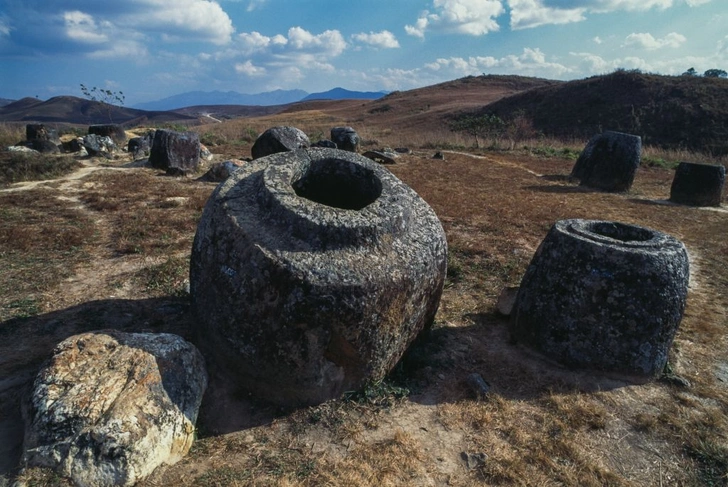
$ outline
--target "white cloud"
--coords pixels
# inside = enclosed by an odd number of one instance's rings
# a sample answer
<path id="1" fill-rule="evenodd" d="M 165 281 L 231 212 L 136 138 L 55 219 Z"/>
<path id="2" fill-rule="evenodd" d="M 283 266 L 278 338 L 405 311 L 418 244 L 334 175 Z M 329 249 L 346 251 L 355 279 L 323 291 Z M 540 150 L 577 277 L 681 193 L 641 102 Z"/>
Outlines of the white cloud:
<path id="1" fill-rule="evenodd" d="M 510 24 L 512 29 L 516 30 L 536 27 L 549 24 L 563 24 L 584 21 L 585 17 L 586 8 L 582 7 L 566 9 L 549 7 L 544 5 L 542 0 L 508 0 L 508 4 L 511 10 L 511 20 Z"/>
<path id="2" fill-rule="evenodd" d="M 137 0 L 133 3 L 141 7 L 146 7 L 124 19 L 124 23 L 133 27 L 158 29 L 167 34 L 169 39 L 188 39 L 192 38 L 220 45 L 228 43 L 234 31 L 231 19 L 216 2 L 205 0 L 177 0 L 173 3 L 166 0 Z"/>
<path id="3" fill-rule="evenodd" d="M 665 47 L 674 48 L 680 47 L 687 39 L 683 35 L 673 32 L 662 38 L 656 38 L 649 33 L 633 33 L 627 36 L 623 45 L 623 47 L 635 47 L 647 50 L 657 50 Z"/>
<path id="4" fill-rule="evenodd" d="M 437 71 L 446 71 L 456 76 L 478 75 L 486 71 L 497 71 L 505 73 L 516 73 L 523 75 L 550 77 L 559 77 L 572 71 L 568 66 L 547 61 L 545 54 L 539 48 L 525 48 L 520 55 L 507 55 L 498 59 L 492 56 L 463 58 L 459 57 L 443 58 L 438 59 L 433 63 L 425 64 L 426 69 Z"/>
<path id="5" fill-rule="evenodd" d="M 592 39 L 594 43 L 598 44 L 602 44 L 603 42 L 603 40 L 598 36 L 597 36 Z"/>
<path id="6" fill-rule="evenodd" d="M 247 8 L 246 9 L 247 12 L 251 12 L 260 8 L 267 3 L 267 0 L 250 0 L 250 1 Z"/>
<path id="7" fill-rule="evenodd" d="M 399 48 L 400 46 L 395 36 L 390 32 L 386 30 L 376 33 L 375 32 L 354 34 L 352 38 L 357 41 L 380 49 L 389 48 Z"/>
<path id="8" fill-rule="evenodd" d="M 501 0 L 433 0 L 434 14 L 427 11 L 423 12 L 414 24 L 405 26 L 406 33 L 417 37 L 424 37 L 426 30 L 432 30 L 478 36 L 500 29 L 495 19 L 505 11 Z"/>
<path id="9" fill-rule="evenodd" d="M 250 77 L 257 77 L 265 75 L 267 70 L 263 67 L 254 66 L 250 60 L 248 60 L 243 63 L 237 63 L 235 66 L 235 71 L 238 73 L 243 74 Z"/>
<path id="10" fill-rule="evenodd" d="M 517 30 L 553 24 L 563 24 L 584 21 L 587 13 L 604 13 L 620 11 L 645 11 L 655 8 L 663 10 L 672 7 L 676 0 L 507 0 L 510 11 L 511 19 L 510 24 L 512 29 Z M 690 4 L 704 3 L 712 0 L 683 0 Z"/>
<path id="11" fill-rule="evenodd" d="M 288 43 L 294 50 L 324 53 L 333 56 L 338 56 L 346 49 L 347 45 L 341 33 L 337 30 L 327 30 L 320 34 L 314 35 L 300 27 L 291 27 L 288 32 Z"/>
<path id="12" fill-rule="evenodd" d="M 713 0 L 685 0 L 685 2 L 688 6 L 693 7 L 702 5 L 710 2 Z"/>
<path id="13" fill-rule="evenodd" d="M 0 15 L 0 36 L 9 36 L 11 31 L 13 30 L 10 19 L 6 16 L 4 15 Z"/>
<path id="14" fill-rule="evenodd" d="M 63 14 L 66 36 L 72 40 L 84 43 L 93 44 L 105 43 L 109 40 L 106 34 L 101 33 L 98 25 L 92 16 L 80 11 L 68 11 Z"/>
<path id="15" fill-rule="evenodd" d="M 570 55 L 576 59 L 580 66 L 574 70 L 578 72 L 589 75 L 598 74 L 603 74 L 614 71 L 618 68 L 631 69 L 638 69 L 646 71 L 651 71 L 652 67 L 643 59 L 636 57 L 630 57 L 618 58 L 607 60 L 593 53 L 579 52 L 570 52 Z"/>

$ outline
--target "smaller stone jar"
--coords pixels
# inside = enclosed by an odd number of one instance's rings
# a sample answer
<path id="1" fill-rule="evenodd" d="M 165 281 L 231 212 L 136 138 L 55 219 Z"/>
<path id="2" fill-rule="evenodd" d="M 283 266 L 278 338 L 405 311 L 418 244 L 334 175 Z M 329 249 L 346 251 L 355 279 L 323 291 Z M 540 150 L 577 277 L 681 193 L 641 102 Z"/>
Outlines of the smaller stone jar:
<path id="1" fill-rule="evenodd" d="M 689 267 L 687 251 L 682 243 L 673 237 L 648 228 L 616 222 L 572 219 L 556 222 L 538 249 L 521 282 L 510 324 L 512 338 L 533 348 L 567 366 L 622 373 L 629 375 L 652 377 L 661 374 L 668 359 L 668 353 L 684 311 L 689 279 Z"/>

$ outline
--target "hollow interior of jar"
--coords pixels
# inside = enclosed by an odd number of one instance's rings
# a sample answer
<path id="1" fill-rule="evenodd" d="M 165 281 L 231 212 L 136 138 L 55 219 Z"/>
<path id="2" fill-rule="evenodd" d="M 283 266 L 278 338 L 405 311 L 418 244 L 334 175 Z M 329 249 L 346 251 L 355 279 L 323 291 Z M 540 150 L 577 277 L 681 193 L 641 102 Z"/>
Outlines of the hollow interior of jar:
<path id="1" fill-rule="evenodd" d="M 629 225 L 616 222 L 593 222 L 587 225 L 587 231 L 595 234 L 624 242 L 643 242 L 651 240 L 654 237 L 653 232 L 648 229 L 632 225 Z"/>
<path id="2" fill-rule="evenodd" d="M 382 183 L 378 176 L 370 169 L 346 160 L 334 158 L 326 158 L 317 160 L 312 160 L 301 176 L 292 182 L 292 186 L 297 196 L 334 208 L 353 210 L 360 210 L 376 201 L 382 193 Z"/>

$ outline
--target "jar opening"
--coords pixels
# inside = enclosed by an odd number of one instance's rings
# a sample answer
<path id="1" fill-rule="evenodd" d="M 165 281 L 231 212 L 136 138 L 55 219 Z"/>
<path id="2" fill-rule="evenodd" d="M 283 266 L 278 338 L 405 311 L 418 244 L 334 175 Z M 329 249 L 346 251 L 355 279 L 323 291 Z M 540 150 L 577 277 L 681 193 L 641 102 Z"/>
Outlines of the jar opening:
<path id="1" fill-rule="evenodd" d="M 333 158 L 312 161 L 305 172 L 296 180 L 292 182 L 292 187 L 298 196 L 330 207 L 353 210 L 361 210 L 378 199 L 382 191 L 382 184 L 380 180 L 372 170 L 345 160 Z"/>
<path id="2" fill-rule="evenodd" d="M 588 226 L 588 230 L 593 233 L 613 239 L 625 242 L 643 242 L 653 239 L 653 233 L 648 229 L 616 222 L 595 222 Z"/>

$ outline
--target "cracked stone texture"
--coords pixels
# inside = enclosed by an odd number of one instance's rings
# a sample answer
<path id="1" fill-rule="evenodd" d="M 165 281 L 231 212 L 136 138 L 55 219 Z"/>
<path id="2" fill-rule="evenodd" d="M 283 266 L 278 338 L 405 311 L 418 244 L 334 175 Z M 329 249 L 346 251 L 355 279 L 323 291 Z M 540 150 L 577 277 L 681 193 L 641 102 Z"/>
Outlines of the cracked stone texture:
<path id="1" fill-rule="evenodd" d="M 688 254 L 683 244 L 673 237 L 651 229 L 614 222 L 583 220 L 561 220 L 553 226 L 535 254 L 522 280 L 511 317 L 511 335 L 517 342 L 521 342 L 568 366 L 615 372 L 644 377 L 654 377 L 661 373 L 668 359 L 668 353 L 685 308 L 689 276 Z"/>
<path id="2" fill-rule="evenodd" d="M 117 146 L 121 146 L 127 142 L 127 136 L 123 127 L 118 124 L 101 124 L 97 125 L 92 125 L 88 127 L 88 134 L 93 134 L 101 136 L 107 136 L 111 138 Z"/>
<path id="3" fill-rule="evenodd" d="M 641 137 L 613 131 L 606 131 L 591 138 L 580 155 L 571 172 L 572 177 L 580 180 L 580 185 L 597 189 L 608 192 L 627 192 L 631 187 L 638 167 L 641 161 Z"/>
<path id="4" fill-rule="evenodd" d="M 195 422 L 207 381 L 203 357 L 195 347 L 176 335 L 143 333 L 135 334 L 108 330 L 72 336 L 55 347 L 52 358 L 44 365 L 35 381 L 30 399 L 24 410 L 26 425 L 24 444 L 24 460 L 28 465 L 51 467 L 81 486 L 133 485 L 149 474 L 162 463 L 173 464 L 186 455 L 193 442 Z"/>
<path id="5" fill-rule="evenodd" d="M 716 165 L 681 162 L 676 170 L 671 187 L 670 201 L 681 204 L 695 206 L 720 206 L 726 173 L 726 168 L 722 165 Z"/>
<path id="6" fill-rule="evenodd" d="M 151 146 L 149 158 L 149 162 L 152 167 L 165 170 L 168 174 L 184 174 L 196 171 L 200 162 L 200 148 L 199 135 L 195 132 L 178 132 L 171 130 L 163 129 L 159 129 L 155 131 Z"/>
<path id="7" fill-rule="evenodd" d="M 237 376 L 243 386 L 261 398 L 284 405 L 319 403 L 382 378 L 389 372 L 418 334 L 432 323 L 442 291 L 446 267 L 447 246 L 444 231 L 434 212 L 415 192 L 382 167 L 357 154 L 336 149 L 318 148 L 283 153 L 256 160 L 237 171 L 217 188 L 206 205 L 194 241 L 191 262 L 191 296 L 199 321 L 198 335 L 203 350 Z"/>
<path id="8" fill-rule="evenodd" d="M 304 132 L 297 128 L 289 126 L 277 126 L 268 129 L 257 138 L 251 149 L 252 158 L 256 159 L 277 153 L 290 151 L 303 148 L 307 148 L 311 145 L 308 137 Z"/>
<path id="9" fill-rule="evenodd" d="M 345 127 L 335 127 L 330 130 L 331 140 L 336 144 L 337 148 L 357 153 L 360 141 L 360 137 L 354 128 L 347 126 Z"/>

